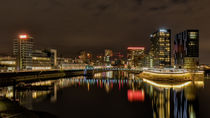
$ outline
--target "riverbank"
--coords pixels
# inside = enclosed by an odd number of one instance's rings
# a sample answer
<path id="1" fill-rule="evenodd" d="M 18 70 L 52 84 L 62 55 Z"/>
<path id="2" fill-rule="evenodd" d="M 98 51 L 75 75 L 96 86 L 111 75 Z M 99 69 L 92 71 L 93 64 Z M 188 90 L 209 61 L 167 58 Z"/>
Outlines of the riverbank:
<path id="1" fill-rule="evenodd" d="M 35 71 L 19 72 L 14 72 L 0 73 L 0 86 L 8 85 L 11 84 L 21 82 L 31 81 L 44 80 L 56 78 L 70 77 L 75 76 L 79 76 L 81 75 L 86 76 L 90 76 L 92 75 L 92 71 L 87 71 L 85 74 L 84 70 L 51 70 L 53 71 L 49 70 L 51 71 Z"/>

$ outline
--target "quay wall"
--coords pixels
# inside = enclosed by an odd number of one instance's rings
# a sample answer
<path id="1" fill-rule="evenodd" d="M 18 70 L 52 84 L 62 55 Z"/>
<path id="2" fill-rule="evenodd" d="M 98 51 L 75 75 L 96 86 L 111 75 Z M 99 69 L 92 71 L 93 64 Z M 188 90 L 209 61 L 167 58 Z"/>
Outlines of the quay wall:
<path id="1" fill-rule="evenodd" d="M 29 81 L 36 81 L 48 79 L 59 78 L 67 77 L 78 76 L 87 76 L 92 75 L 92 71 L 88 71 L 85 73 L 84 74 L 84 70 L 55 70 L 51 71 L 36 71 L 20 72 L 14 72 L 0 73 L 0 85 L 10 84 L 16 82 L 14 83 Z"/>

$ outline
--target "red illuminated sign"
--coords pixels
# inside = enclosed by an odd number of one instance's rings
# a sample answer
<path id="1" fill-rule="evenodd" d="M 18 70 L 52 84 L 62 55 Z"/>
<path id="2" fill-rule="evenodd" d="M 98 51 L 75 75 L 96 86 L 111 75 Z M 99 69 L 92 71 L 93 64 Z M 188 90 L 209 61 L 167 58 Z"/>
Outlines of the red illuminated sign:
<path id="1" fill-rule="evenodd" d="M 129 90 L 127 91 L 128 101 L 132 102 L 135 101 L 144 101 L 145 97 L 145 95 L 144 91 L 140 90 Z"/>
<path id="2" fill-rule="evenodd" d="M 129 47 L 126 49 L 131 50 L 144 50 L 146 48 L 144 47 Z"/>
<path id="3" fill-rule="evenodd" d="M 18 36 L 20 37 L 18 38 L 23 39 L 27 39 L 29 37 L 25 34 L 22 34 Z"/>

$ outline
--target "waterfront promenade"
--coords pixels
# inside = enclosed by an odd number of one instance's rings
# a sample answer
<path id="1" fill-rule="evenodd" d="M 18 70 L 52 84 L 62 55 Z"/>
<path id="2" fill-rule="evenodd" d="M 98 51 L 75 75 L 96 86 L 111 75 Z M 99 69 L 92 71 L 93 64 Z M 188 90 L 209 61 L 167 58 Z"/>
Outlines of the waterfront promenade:
<path id="1" fill-rule="evenodd" d="M 132 73 L 136 73 L 137 74 L 141 72 L 141 70 L 130 69 L 118 68 L 99 68 L 97 69 L 91 68 L 89 69 L 76 69 L 62 70 L 58 69 L 52 70 L 48 70 L 32 71 L 28 71 L 10 72 L 6 72 L 0 73 L 0 85 L 6 85 L 11 84 L 15 82 L 20 82 L 33 81 L 49 79 L 58 78 L 68 77 L 79 76 L 90 76 L 90 77 L 94 75 L 94 73 L 97 73 L 109 71 L 124 71 Z"/>

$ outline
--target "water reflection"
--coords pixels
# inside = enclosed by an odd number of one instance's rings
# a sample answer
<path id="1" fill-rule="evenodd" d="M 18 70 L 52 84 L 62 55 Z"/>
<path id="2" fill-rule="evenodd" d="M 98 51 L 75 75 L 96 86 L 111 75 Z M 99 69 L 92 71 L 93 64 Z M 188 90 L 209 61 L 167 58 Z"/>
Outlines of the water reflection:
<path id="1" fill-rule="evenodd" d="M 151 107 L 153 111 L 153 118 L 194 118 L 198 117 L 199 110 L 197 106 L 198 106 L 197 89 L 204 87 L 204 82 L 200 81 L 179 83 L 166 83 L 154 82 L 149 80 L 143 79 L 138 78 L 133 74 L 122 72 L 106 72 L 100 73 L 94 75 L 94 78 L 88 78 L 81 76 L 70 78 L 64 78 L 56 80 L 43 81 L 30 83 L 21 83 L 17 85 L 6 87 L 2 87 L 0 90 L 0 96 L 8 98 L 12 100 L 18 101 L 20 105 L 28 109 L 33 110 L 33 104 L 38 103 L 46 99 L 53 103 L 57 101 L 58 95 L 58 91 L 62 91 L 65 88 L 83 88 L 89 92 L 94 92 L 90 90 L 103 89 L 107 94 L 118 91 L 120 93 L 126 94 L 126 98 L 129 103 L 133 104 L 142 103 L 146 101 L 146 100 L 151 102 Z M 97 96 L 97 93 L 92 93 L 96 96 Z M 143 106 L 139 105 L 139 107 L 145 107 Z"/>
<path id="2" fill-rule="evenodd" d="M 144 90 L 128 90 L 127 94 L 128 98 L 129 103 L 130 102 L 139 101 L 144 101 L 145 97 L 145 93 Z"/>
<path id="3" fill-rule="evenodd" d="M 144 83 L 145 81 L 147 85 L 145 86 L 146 94 L 152 99 L 152 103 L 153 113 L 154 118 L 194 118 L 198 117 L 198 113 L 199 111 L 197 107 L 198 106 L 197 89 L 200 87 L 204 87 L 204 82 L 202 81 L 191 82 L 187 82 L 176 84 L 165 84 L 167 83 L 162 84 L 149 81 L 150 80 L 146 81 L 145 79 Z"/>

